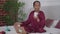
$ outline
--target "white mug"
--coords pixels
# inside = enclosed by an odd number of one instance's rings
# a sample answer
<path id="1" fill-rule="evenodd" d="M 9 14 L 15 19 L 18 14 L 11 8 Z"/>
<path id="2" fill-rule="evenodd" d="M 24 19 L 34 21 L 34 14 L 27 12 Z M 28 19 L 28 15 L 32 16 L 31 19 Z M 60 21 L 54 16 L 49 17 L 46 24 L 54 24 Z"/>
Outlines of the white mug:
<path id="1" fill-rule="evenodd" d="M 34 12 L 34 17 L 37 18 L 38 16 L 38 12 Z"/>

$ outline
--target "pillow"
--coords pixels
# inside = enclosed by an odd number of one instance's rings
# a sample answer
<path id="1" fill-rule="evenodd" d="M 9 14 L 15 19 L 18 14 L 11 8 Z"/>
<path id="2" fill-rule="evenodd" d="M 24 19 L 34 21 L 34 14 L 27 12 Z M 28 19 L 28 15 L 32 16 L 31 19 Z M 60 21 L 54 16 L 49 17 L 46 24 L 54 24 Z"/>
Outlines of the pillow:
<path id="1" fill-rule="evenodd" d="M 49 27 L 49 29 L 52 24 L 54 20 L 52 19 L 47 19 L 46 22 L 46 27 Z"/>
<path id="2" fill-rule="evenodd" d="M 59 21 L 55 27 L 56 28 L 60 29 L 60 19 Z"/>
<path id="3" fill-rule="evenodd" d="M 54 20 L 51 26 L 49 27 L 54 28 L 56 26 L 59 21 L 60 20 Z"/>

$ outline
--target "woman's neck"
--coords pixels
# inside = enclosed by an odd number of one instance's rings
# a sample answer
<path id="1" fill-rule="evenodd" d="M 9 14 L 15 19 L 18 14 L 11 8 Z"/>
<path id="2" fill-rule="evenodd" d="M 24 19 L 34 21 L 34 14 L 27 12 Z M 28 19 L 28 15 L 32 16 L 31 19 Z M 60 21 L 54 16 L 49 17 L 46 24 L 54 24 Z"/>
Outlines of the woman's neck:
<path id="1" fill-rule="evenodd" d="M 39 12 L 41 10 L 36 11 L 35 9 L 35 12 Z"/>
<path id="2" fill-rule="evenodd" d="M 34 10 L 35 12 L 39 12 L 41 10 Z"/>

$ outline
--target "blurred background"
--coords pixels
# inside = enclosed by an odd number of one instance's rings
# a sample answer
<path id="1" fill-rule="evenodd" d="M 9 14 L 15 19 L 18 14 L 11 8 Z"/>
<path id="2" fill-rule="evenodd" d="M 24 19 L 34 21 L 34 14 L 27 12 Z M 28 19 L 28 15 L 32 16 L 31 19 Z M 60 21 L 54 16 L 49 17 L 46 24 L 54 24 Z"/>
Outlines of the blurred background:
<path id="1" fill-rule="evenodd" d="M 11 25 L 15 23 L 13 22 L 19 21 L 19 22 L 23 21 L 27 19 L 29 14 L 33 9 L 33 2 L 36 0 L 0 0 L 0 21 L 1 25 L 3 21 L 4 24 L 6 21 L 6 25 L 7 23 Z M 41 2 L 41 9 L 45 14 L 46 19 L 49 19 L 47 18 L 52 19 L 60 20 L 60 0 L 37 0 Z"/>
<path id="2" fill-rule="evenodd" d="M 41 10 L 45 12 L 46 18 L 56 19 L 60 19 L 60 0 L 37 0 L 41 2 Z M 25 10 L 23 11 L 29 14 L 31 11 L 32 9 L 33 11 L 33 2 L 36 0 L 18 0 L 26 3 L 25 4 L 25 5 L 23 9 Z"/>

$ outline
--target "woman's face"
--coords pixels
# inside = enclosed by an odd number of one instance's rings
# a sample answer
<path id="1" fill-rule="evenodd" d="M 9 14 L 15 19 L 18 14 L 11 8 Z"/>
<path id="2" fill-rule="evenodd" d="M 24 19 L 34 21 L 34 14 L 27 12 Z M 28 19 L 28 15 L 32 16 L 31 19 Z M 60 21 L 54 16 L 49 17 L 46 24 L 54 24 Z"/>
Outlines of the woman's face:
<path id="1" fill-rule="evenodd" d="M 40 3 L 38 2 L 36 2 L 34 6 L 35 11 L 39 11 L 40 7 Z"/>

